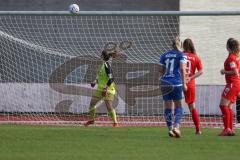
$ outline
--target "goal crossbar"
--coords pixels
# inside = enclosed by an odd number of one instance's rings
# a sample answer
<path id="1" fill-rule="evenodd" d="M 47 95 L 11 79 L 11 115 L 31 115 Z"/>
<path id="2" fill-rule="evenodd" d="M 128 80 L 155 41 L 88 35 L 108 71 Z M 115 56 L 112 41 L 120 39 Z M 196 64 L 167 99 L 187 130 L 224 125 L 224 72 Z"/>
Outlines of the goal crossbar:
<path id="1" fill-rule="evenodd" d="M 189 16 L 227 16 L 240 15 L 240 10 L 230 11 L 227 10 L 223 11 L 81 11 L 77 14 L 73 14 L 76 15 L 86 16 L 103 15 L 107 15 L 118 16 L 116 15 L 125 16 L 123 15 L 128 16 L 153 16 L 162 15 L 162 16 L 166 15 L 166 16 L 170 15 Z M 67 11 L 66 11 L 0 11 L 0 15 L 74 15 Z"/>

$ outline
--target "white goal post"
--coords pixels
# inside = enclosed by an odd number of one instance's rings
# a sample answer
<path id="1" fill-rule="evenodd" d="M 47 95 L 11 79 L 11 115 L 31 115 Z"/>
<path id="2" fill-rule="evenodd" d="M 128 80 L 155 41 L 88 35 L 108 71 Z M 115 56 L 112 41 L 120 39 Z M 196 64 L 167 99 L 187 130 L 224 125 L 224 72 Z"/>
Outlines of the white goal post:
<path id="1" fill-rule="evenodd" d="M 178 34 L 182 40 L 189 38 L 193 39 L 198 53 L 204 64 L 204 73 L 197 81 L 197 88 L 196 105 L 201 116 L 202 126 L 211 127 L 222 126 L 220 110 L 218 106 L 225 79 L 219 73 L 227 54 L 225 48 L 226 41 L 229 37 L 240 38 L 240 23 L 239 19 L 240 11 L 80 11 L 79 14 L 73 15 L 66 11 L 0 11 L 0 94 L 1 98 L 0 107 L 0 123 L 32 123 L 81 124 L 87 120 L 86 115 L 92 94 L 92 90 L 89 83 L 95 79 L 98 66 L 101 62 L 100 53 L 107 43 L 115 43 L 117 47 L 123 42 L 131 42 L 134 46 L 126 49 L 122 55 L 112 61 L 112 65 L 116 84 L 117 92 L 114 102 L 114 106 L 117 112 L 119 122 L 123 125 L 165 125 L 163 114 L 163 104 L 159 85 L 158 64 L 160 55 L 171 48 L 171 42 Z M 97 125 L 107 125 L 111 123 L 104 105 L 100 103 L 97 107 Z M 187 106 L 184 104 L 184 113 L 183 124 L 189 126 L 193 125 Z"/>

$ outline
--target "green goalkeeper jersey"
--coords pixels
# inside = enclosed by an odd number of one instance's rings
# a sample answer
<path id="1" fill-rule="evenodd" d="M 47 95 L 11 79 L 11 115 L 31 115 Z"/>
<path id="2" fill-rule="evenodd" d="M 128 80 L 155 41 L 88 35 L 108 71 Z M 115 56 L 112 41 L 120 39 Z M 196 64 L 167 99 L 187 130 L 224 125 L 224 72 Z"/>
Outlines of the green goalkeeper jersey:
<path id="1" fill-rule="evenodd" d="M 96 87 L 100 90 L 101 90 L 105 87 L 108 86 L 108 89 L 111 91 L 115 91 L 115 86 L 113 76 L 112 70 L 110 65 L 109 62 L 106 62 L 102 64 L 99 69 L 97 77 L 97 81 L 98 87 Z"/>

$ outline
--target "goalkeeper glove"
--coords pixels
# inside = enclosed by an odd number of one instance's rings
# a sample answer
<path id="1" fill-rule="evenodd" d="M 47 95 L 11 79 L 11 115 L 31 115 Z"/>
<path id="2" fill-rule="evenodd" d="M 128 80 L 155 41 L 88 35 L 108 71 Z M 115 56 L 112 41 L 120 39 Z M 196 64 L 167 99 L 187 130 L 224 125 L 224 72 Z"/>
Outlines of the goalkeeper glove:
<path id="1" fill-rule="evenodd" d="M 97 82 L 97 80 L 95 80 L 89 84 L 92 86 L 90 87 L 94 88 Z"/>
<path id="2" fill-rule="evenodd" d="M 90 84 L 92 88 L 94 88 L 96 83 L 92 82 Z"/>

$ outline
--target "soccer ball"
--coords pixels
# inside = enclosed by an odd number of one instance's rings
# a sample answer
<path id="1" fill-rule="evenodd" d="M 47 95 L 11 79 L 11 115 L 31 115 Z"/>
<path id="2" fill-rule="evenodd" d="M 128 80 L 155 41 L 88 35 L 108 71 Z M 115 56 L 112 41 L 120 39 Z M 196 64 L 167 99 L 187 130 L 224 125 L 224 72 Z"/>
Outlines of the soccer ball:
<path id="1" fill-rule="evenodd" d="M 80 10 L 78 5 L 76 4 L 71 4 L 69 7 L 69 9 L 70 13 L 77 14 L 79 11 Z"/>

